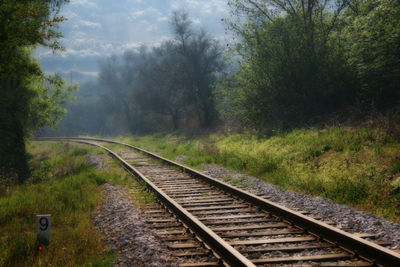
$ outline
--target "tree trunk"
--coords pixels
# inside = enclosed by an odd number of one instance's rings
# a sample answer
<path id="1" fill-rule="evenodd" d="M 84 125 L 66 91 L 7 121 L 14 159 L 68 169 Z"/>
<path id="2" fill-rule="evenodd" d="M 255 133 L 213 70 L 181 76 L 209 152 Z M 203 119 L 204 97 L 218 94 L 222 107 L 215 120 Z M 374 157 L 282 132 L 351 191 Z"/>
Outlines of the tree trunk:
<path id="1" fill-rule="evenodd" d="M 29 169 L 27 161 L 25 144 L 24 133 L 23 128 L 20 121 L 11 113 L 1 113 L 0 119 L 0 123 L 1 127 L 0 132 L 0 178 L 7 178 L 12 179 L 16 183 L 22 183 L 29 175 Z"/>
<path id="2" fill-rule="evenodd" d="M 28 101 L 28 95 L 27 88 L 23 87 L 18 80 L 13 80 L 6 78 L 2 78 L 0 81 L 0 88 L 2 92 L 2 96 L 0 99 L 0 179 L 12 179 L 14 183 L 22 183 L 29 175 L 29 169 L 25 147 L 25 140 L 24 119 L 26 121 Z"/>

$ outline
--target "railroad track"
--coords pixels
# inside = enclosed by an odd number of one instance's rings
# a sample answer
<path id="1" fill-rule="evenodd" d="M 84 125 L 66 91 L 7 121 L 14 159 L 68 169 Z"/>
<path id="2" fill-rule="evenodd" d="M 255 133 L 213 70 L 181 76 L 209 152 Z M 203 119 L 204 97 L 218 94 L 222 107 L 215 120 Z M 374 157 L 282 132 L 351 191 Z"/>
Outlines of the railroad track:
<path id="1" fill-rule="evenodd" d="M 42 138 L 41 140 L 56 140 L 73 141 L 101 147 L 122 163 L 124 167 L 146 183 L 149 188 L 156 194 L 160 203 L 146 211 L 148 224 L 157 229 L 157 233 L 175 252 L 175 256 L 183 260 L 178 262 L 183 266 L 216 266 L 220 265 L 237 266 L 369 266 L 400 266 L 400 254 L 370 241 L 366 240 L 366 236 L 351 234 L 332 226 L 327 223 L 292 210 L 213 178 L 192 169 L 131 145 L 109 140 L 90 138 Z M 112 149 L 105 147 L 111 145 Z"/>

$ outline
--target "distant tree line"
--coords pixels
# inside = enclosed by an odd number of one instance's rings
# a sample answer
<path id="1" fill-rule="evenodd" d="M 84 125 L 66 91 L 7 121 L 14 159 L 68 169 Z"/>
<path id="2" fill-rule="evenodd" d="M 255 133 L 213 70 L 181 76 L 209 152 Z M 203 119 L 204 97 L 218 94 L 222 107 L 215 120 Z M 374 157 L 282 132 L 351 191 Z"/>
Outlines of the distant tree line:
<path id="1" fill-rule="evenodd" d="M 153 48 L 142 47 L 139 51 L 127 51 L 122 55 L 115 55 L 101 61 L 99 78 L 97 84 L 83 85 L 81 95 L 91 89 L 90 100 L 69 104 L 70 113 L 61 124 L 61 131 L 80 134 L 114 134 L 199 129 L 211 129 L 222 123 L 269 132 L 276 129 L 287 130 L 295 127 L 314 126 L 339 113 L 339 121 L 356 116 L 360 121 L 373 112 L 392 115 L 399 111 L 400 87 L 400 2 L 393 0 L 229 0 L 231 15 L 225 22 L 236 41 L 224 50 L 216 40 L 203 31 L 194 31 L 187 13 L 175 12 L 170 21 L 175 37 Z"/>
<path id="2" fill-rule="evenodd" d="M 114 55 L 104 59 L 100 64 L 100 70 L 97 85 L 99 90 L 94 93 L 94 83 L 81 84 L 81 93 L 85 100 L 69 104 L 67 107 L 70 112 L 60 125 L 62 135 L 67 135 L 73 132 L 81 134 L 111 134 L 145 133 L 157 131 L 172 131 L 186 129 L 210 129 L 214 127 L 218 117 L 215 107 L 215 101 L 213 95 L 213 88 L 218 74 L 224 70 L 223 51 L 218 42 L 203 30 L 195 31 L 186 12 L 173 12 L 170 22 L 174 37 L 153 48 L 143 47 L 136 51 L 126 51 L 122 56 Z M 58 134 L 54 132 L 49 134 Z"/>

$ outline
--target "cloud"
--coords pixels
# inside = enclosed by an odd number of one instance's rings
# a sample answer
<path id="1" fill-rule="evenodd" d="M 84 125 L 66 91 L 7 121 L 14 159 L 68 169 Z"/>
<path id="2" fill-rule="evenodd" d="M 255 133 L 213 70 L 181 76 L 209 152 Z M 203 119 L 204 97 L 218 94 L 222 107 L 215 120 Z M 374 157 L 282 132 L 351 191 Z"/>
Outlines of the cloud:
<path id="1" fill-rule="evenodd" d="M 166 22 L 170 19 L 166 16 L 161 16 L 157 18 L 157 21 L 160 22 Z"/>
<path id="2" fill-rule="evenodd" d="M 130 16 L 131 21 L 132 20 L 135 20 L 140 17 L 144 15 L 145 14 L 145 10 L 136 10 L 132 12 Z"/>
<path id="3" fill-rule="evenodd" d="M 143 18 L 152 19 L 156 18 L 161 17 L 163 16 L 162 12 L 158 9 L 155 8 L 151 6 L 144 9 L 133 9 L 131 12 L 130 17 L 129 15 L 130 20 L 134 21 L 138 19 L 139 18 Z"/>
<path id="4" fill-rule="evenodd" d="M 175 9 L 186 9 L 190 11 L 195 10 L 193 11 L 198 11 L 199 13 L 208 14 L 223 13 L 227 12 L 227 6 L 225 2 L 226 1 L 218 0 L 173 0 L 171 4 L 174 10 Z"/>
<path id="5" fill-rule="evenodd" d="M 66 10 L 68 11 L 64 11 L 63 14 L 67 19 L 67 20 L 68 21 L 63 23 L 68 23 L 69 21 L 73 21 L 74 19 L 78 17 L 78 14 L 75 12 L 71 10 Z"/>
<path id="6" fill-rule="evenodd" d="M 63 7 L 62 14 L 69 19 L 62 23 L 60 29 L 65 37 L 60 41 L 67 50 L 63 53 L 53 55 L 50 50 L 38 49 L 36 55 L 43 63 L 44 70 L 59 70 L 75 68 L 90 72 L 96 72 L 98 59 L 113 54 L 120 54 L 129 49 L 137 50 L 144 45 L 151 47 L 159 45 L 164 41 L 172 38 L 172 32 L 168 22 L 173 10 L 180 9 L 187 10 L 195 28 L 203 28 L 218 39 L 223 39 L 224 26 L 219 21 L 228 14 L 227 7 L 225 0 L 145 0 L 72 0 Z"/>
<path id="7" fill-rule="evenodd" d="M 149 25 L 146 27 L 146 31 L 151 32 L 153 32 L 158 29 L 157 25 L 153 24 L 154 25 Z"/>
<path id="8" fill-rule="evenodd" d="M 193 20 L 192 18 L 192 23 L 195 24 L 201 24 L 201 23 L 200 19 L 196 18 L 194 18 Z"/>
<path id="9" fill-rule="evenodd" d="M 91 0 L 70 0 L 70 5 L 75 6 L 85 7 L 89 7 L 92 8 L 97 7 L 97 5 L 95 1 Z"/>
<path id="10" fill-rule="evenodd" d="M 94 22 L 85 20 L 81 20 L 79 21 L 82 26 L 85 26 L 91 28 L 100 28 L 101 26 L 101 24 L 97 22 Z"/>

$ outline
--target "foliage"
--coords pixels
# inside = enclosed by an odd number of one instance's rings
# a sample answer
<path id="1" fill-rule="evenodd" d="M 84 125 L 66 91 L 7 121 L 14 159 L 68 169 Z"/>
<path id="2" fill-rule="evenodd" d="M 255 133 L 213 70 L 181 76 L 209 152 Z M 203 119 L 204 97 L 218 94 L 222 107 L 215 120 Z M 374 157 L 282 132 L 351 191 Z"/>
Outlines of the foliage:
<path id="1" fill-rule="evenodd" d="M 2 233 L 0 240 L 0 266 L 109 266 L 115 259 L 115 255 L 104 245 L 94 227 L 91 216 L 95 209 L 101 202 L 101 186 L 110 175 L 104 173 L 100 173 L 86 163 L 84 158 L 89 151 L 85 148 L 67 144 L 41 143 L 34 142 L 28 145 L 28 150 L 32 155 L 31 163 L 32 169 L 32 175 L 24 184 L 10 187 L 7 194 L 0 195 L 0 229 Z M 52 232 L 50 245 L 39 252 L 36 246 L 36 227 L 35 214 L 52 214 Z"/>
<path id="2" fill-rule="evenodd" d="M 136 74 L 138 62 L 140 62 L 140 55 L 134 52 L 126 51 L 121 57 L 114 55 L 103 60 L 100 64 L 100 70 L 98 84 L 104 91 L 98 103 L 101 111 L 105 114 L 109 114 L 111 118 L 110 128 L 114 128 L 114 131 L 123 132 L 129 132 L 136 128 L 135 126 L 142 122 L 140 115 L 132 104 L 131 87 L 137 76 Z"/>
<path id="3" fill-rule="evenodd" d="M 49 1 L 43 0 L 11 0 L 9 1 L 1 1 L 0 8 L 2 11 L 0 18 L 0 40 L 2 40 L 2 45 L 0 49 L 0 53 L 3 60 L 0 63 L 0 73 L 8 72 L 17 75 L 24 71 L 34 71 L 26 63 L 25 55 L 22 53 L 21 48 L 32 46 L 39 44 L 57 50 L 61 48 L 57 40 L 62 35 L 54 29 L 61 22 L 65 19 L 58 15 L 61 5 L 69 1 L 63 0 L 53 0 Z"/>
<path id="4" fill-rule="evenodd" d="M 57 130 L 47 127 L 40 129 L 40 134 L 44 136 L 72 136 L 78 133 L 84 135 L 111 134 L 112 132 L 109 126 L 112 119 L 110 112 L 108 113 L 101 112 L 99 105 L 100 99 L 105 90 L 95 81 L 88 81 L 79 84 L 79 91 L 73 92 L 74 101 L 64 104 L 63 106 L 68 112 L 57 125 Z"/>
<path id="5" fill-rule="evenodd" d="M 194 106 L 194 114 L 198 113 L 200 116 L 200 127 L 203 129 L 211 128 L 216 120 L 216 116 L 214 104 L 214 100 L 212 96 L 212 85 L 215 81 L 215 75 L 224 69 L 224 64 L 221 57 L 221 48 L 216 40 L 211 37 L 203 30 L 198 33 L 193 33 L 190 27 L 190 21 L 186 13 L 178 12 L 174 12 L 172 20 L 172 25 L 175 31 L 176 48 L 182 59 L 181 75 L 185 78 L 184 83 L 185 88 L 191 96 L 189 103 Z"/>
<path id="6" fill-rule="evenodd" d="M 315 125 L 335 113 L 356 111 L 357 115 L 349 115 L 362 119 L 371 114 L 371 110 L 389 114 L 390 131 L 395 132 L 396 116 L 396 108 L 399 102 L 400 66 L 399 51 L 400 31 L 398 26 L 400 22 L 399 2 L 388 0 L 373 1 L 369 0 L 351 1 L 319 1 L 311 0 L 303 1 L 291 0 L 287 1 L 229 0 L 232 17 L 226 20 L 237 41 L 230 53 L 230 58 L 237 57 L 239 62 L 238 70 L 221 79 L 215 90 L 215 95 L 218 100 L 218 108 L 223 119 L 261 130 L 273 130 Z"/>
<path id="7" fill-rule="evenodd" d="M 346 27 L 342 33 L 346 42 L 346 51 L 348 59 L 352 67 L 356 70 L 362 85 L 362 100 L 367 108 L 373 107 L 382 110 L 392 108 L 399 104 L 400 94 L 400 51 L 399 47 L 400 39 L 400 2 L 391 0 L 361 0 L 354 2 L 350 9 L 347 10 L 344 19 L 346 23 Z"/>
<path id="8" fill-rule="evenodd" d="M 223 113 L 232 113 L 246 124 L 260 129 L 286 128 L 315 123 L 322 116 L 349 104 L 354 99 L 355 89 L 352 72 L 348 67 L 342 54 L 342 46 L 339 38 L 334 38 L 339 27 L 338 18 L 346 5 L 346 1 L 326 4 L 327 1 L 259 1 L 239 0 L 230 2 L 233 14 L 237 19 L 228 21 L 230 28 L 240 38 L 233 50 L 239 57 L 239 71 L 226 78 L 217 89 L 216 95 L 220 98 Z"/>
<path id="9" fill-rule="evenodd" d="M 76 86 L 66 88 L 63 81 L 57 75 L 47 76 L 42 73 L 39 63 L 32 58 L 32 50 L 37 44 L 53 49 L 53 51 L 62 49 L 56 39 L 62 35 L 54 29 L 65 19 L 58 15 L 61 5 L 68 1 L 60 0 L 29 0 L 19 1 L 0 1 L 0 39 L 2 44 L 0 48 L 0 86 L 2 97 L 0 101 L 0 175 L 13 177 L 15 181 L 22 182 L 28 175 L 28 170 L 25 149 L 25 138 L 35 130 L 47 124 L 54 126 L 66 111 L 58 106 L 66 101 L 69 94 Z"/>
<path id="10" fill-rule="evenodd" d="M 62 78 L 56 74 L 50 76 L 33 79 L 29 87 L 35 92 L 35 97 L 31 100 L 29 108 L 29 116 L 27 120 L 29 130 L 37 130 L 47 125 L 54 128 L 61 119 L 67 112 L 63 106 L 66 102 L 75 99 L 71 95 L 72 92 L 78 90 L 78 84 L 69 85 L 67 86 Z M 48 81 L 49 78 L 51 82 Z"/>
<path id="11" fill-rule="evenodd" d="M 146 112 L 154 112 L 162 115 L 166 115 L 171 118 L 173 129 L 176 130 L 180 128 L 180 121 L 191 118 L 198 118 L 200 128 L 210 128 L 215 120 L 216 116 L 212 94 L 212 85 L 215 81 L 213 74 L 221 69 L 222 65 L 220 57 L 220 49 L 216 41 L 209 36 L 203 31 L 194 34 L 190 27 L 190 21 L 186 13 L 174 13 L 172 21 L 176 36 L 174 40 L 164 42 L 147 54 L 139 67 L 138 80 L 133 88 L 133 99 L 139 109 Z"/>
<path id="12" fill-rule="evenodd" d="M 139 77 L 140 83 L 134 93 L 134 100 L 141 109 L 151 111 L 170 116 L 173 124 L 173 129 L 177 130 L 180 126 L 179 124 L 182 119 L 187 119 L 190 117 L 198 117 L 201 128 L 209 128 L 215 120 L 215 111 L 211 93 L 212 89 L 211 85 L 214 81 L 213 74 L 221 69 L 220 49 L 217 43 L 203 31 L 198 33 L 194 33 L 190 26 L 191 23 L 186 13 L 174 12 L 171 22 L 175 33 L 175 40 L 165 42 L 159 47 L 154 49 L 148 57 L 145 63 L 146 68 L 142 68 Z M 148 101 L 142 101 L 144 99 Z"/>

